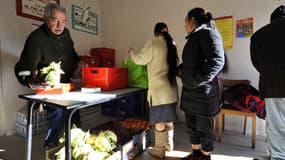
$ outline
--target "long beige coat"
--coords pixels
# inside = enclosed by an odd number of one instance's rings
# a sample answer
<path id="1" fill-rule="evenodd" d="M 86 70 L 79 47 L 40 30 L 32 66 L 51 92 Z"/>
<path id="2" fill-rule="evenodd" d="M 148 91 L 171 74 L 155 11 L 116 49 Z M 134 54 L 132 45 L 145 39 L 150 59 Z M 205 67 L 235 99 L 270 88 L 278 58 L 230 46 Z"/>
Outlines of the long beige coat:
<path id="1" fill-rule="evenodd" d="M 167 59 L 167 48 L 166 43 L 163 37 L 161 36 L 157 36 L 159 37 L 156 37 L 152 40 L 147 41 L 147 42 L 140 52 L 136 53 L 133 51 L 130 52 L 130 55 L 136 64 L 147 65 L 148 81 L 149 86 L 148 91 L 148 101 L 150 102 L 151 106 L 155 106 L 165 104 L 173 103 L 177 102 L 178 96 L 177 85 L 171 86 L 169 81 L 167 77 L 168 68 Z"/>

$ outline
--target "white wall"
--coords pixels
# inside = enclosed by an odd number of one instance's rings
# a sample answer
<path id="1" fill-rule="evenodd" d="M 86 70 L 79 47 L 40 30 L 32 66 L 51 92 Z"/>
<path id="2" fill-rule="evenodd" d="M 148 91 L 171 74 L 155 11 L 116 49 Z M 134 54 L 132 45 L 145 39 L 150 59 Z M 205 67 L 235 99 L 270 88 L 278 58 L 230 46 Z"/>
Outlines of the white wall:
<path id="1" fill-rule="evenodd" d="M 237 19 L 239 19 L 250 17 L 254 17 L 254 31 L 269 22 L 269 18 L 272 11 L 281 4 L 284 4 L 285 0 L 200 0 L 142 0 L 101 0 L 102 20 L 102 45 L 108 47 L 112 47 L 116 49 L 116 63 L 118 67 L 126 55 L 129 47 L 139 50 L 147 40 L 153 38 L 153 27 L 156 22 L 163 21 L 167 23 L 171 34 L 177 43 L 178 50 L 180 57 L 185 41 L 184 19 L 189 9 L 196 7 L 202 7 L 212 13 L 214 17 L 228 16 L 232 15 L 234 18 L 234 24 Z M 249 38 L 243 39 L 234 38 L 233 48 L 226 51 L 229 62 L 229 73 L 221 76 L 228 78 L 245 79 L 251 80 L 253 85 L 257 88 L 258 80 L 258 74 L 252 66 L 249 57 Z M 231 130 L 242 131 L 242 126 L 243 122 L 241 118 L 237 117 L 231 117 L 227 119 L 226 128 Z M 261 135 L 265 135 L 265 122 L 262 120 L 257 120 L 257 134 Z M 251 121 L 249 121 L 247 129 L 249 133 L 251 129 Z M 179 112 L 180 117 L 182 117 L 182 112 Z M 234 32 L 235 30 L 235 23 L 234 25 Z"/>
<path id="2" fill-rule="evenodd" d="M 32 30 L 32 24 L 42 24 L 42 22 L 37 21 L 18 16 L 16 16 L 16 7 L 15 1 L 9 0 L 1 0 L 0 11 L 0 46 L 1 52 L 0 56 L 1 58 L 0 69 L 1 77 L 0 82 L 2 85 L 2 89 L 0 86 L 0 135 L 5 134 L 12 134 L 15 130 L 16 114 L 19 109 L 20 108 L 25 105 L 26 101 L 22 100 L 18 98 L 18 94 L 26 93 L 27 92 L 32 92 L 27 88 L 20 85 L 17 81 L 14 74 L 14 66 L 18 59 L 23 48 L 25 40 L 29 34 Z M 100 15 L 101 9 L 99 0 L 60 0 L 61 4 L 67 9 L 68 21 L 67 28 L 69 28 L 72 37 L 75 43 L 75 48 L 79 54 L 85 54 L 89 53 L 90 48 L 97 47 L 101 45 L 101 28 Z M 92 10 L 98 14 L 99 23 L 99 35 L 94 35 L 72 29 L 71 24 L 71 4 L 75 4 L 82 7 L 87 3 L 91 6 Z M 1 99 L 1 92 L 3 96 L 3 99 Z"/>

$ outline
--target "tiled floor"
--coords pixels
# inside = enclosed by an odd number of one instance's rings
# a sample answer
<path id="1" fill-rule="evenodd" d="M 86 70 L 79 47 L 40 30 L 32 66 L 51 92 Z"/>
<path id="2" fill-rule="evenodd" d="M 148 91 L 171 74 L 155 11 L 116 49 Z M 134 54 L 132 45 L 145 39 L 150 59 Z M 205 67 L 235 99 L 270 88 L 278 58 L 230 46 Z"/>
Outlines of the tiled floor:
<path id="1" fill-rule="evenodd" d="M 221 143 L 215 141 L 215 150 L 212 157 L 213 160 L 227 160 L 225 159 L 234 160 L 243 160 L 242 157 L 249 157 L 248 159 L 257 158 L 261 160 L 267 160 L 266 149 L 265 137 L 257 136 L 255 149 L 251 149 L 251 139 L 250 135 L 243 136 L 243 134 L 229 131 L 225 131 L 223 134 L 222 141 Z M 25 160 L 25 138 L 15 135 L 12 136 L 4 136 L 0 137 L 0 160 Z M 167 153 L 167 159 L 171 160 L 178 159 L 183 156 L 190 152 L 190 146 L 188 137 L 186 133 L 186 129 L 184 123 L 177 123 L 175 130 L 175 151 Z M 32 160 L 45 160 L 45 152 L 43 147 L 43 135 L 38 135 L 33 137 Z M 151 157 L 145 151 L 144 153 L 135 158 L 135 160 L 156 160 L 155 158 Z M 231 155 L 233 157 L 227 157 Z M 247 158 L 243 158 L 246 160 Z"/>

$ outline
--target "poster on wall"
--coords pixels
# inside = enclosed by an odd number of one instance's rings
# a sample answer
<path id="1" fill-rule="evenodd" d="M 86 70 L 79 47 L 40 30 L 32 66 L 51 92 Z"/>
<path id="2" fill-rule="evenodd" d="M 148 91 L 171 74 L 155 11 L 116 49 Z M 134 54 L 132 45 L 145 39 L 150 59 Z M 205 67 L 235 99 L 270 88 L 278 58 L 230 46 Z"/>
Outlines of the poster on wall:
<path id="1" fill-rule="evenodd" d="M 85 32 L 96 35 L 98 35 L 98 18 L 97 14 L 91 11 L 89 6 L 86 6 L 82 8 L 73 4 L 72 7 L 72 27 L 73 29 Z"/>
<path id="2" fill-rule="evenodd" d="M 223 40 L 223 44 L 225 49 L 229 49 L 232 48 L 233 44 L 233 17 L 231 16 L 225 16 L 227 17 L 222 17 L 214 18 L 215 23 L 217 28 L 220 33 Z"/>
<path id="3" fill-rule="evenodd" d="M 20 16 L 37 20 L 42 21 L 43 21 L 43 17 L 44 9 L 46 5 L 46 4 L 51 3 L 60 3 L 60 0 L 16 0 L 16 13 L 19 17 Z"/>
<path id="4" fill-rule="evenodd" d="M 242 19 L 236 21 L 236 37 L 238 38 L 242 38 L 251 37 L 253 33 L 253 17 L 251 17 Z"/>

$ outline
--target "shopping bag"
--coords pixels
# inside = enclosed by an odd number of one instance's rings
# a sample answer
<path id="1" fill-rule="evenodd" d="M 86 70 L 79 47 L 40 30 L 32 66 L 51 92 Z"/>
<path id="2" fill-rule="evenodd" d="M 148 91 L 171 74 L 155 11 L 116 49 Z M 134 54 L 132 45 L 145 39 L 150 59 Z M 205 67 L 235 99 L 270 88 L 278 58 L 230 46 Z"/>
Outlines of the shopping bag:
<path id="1" fill-rule="evenodd" d="M 134 62 L 128 55 L 123 62 L 123 67 L 129 68 L 128 69 L 128 82 L 130 87 L 133 87 L 146 88 L 144 89 L 148 88 L 147 71 L 147 69 L 145 65 L 139 65 L 135 63 Z"/>

